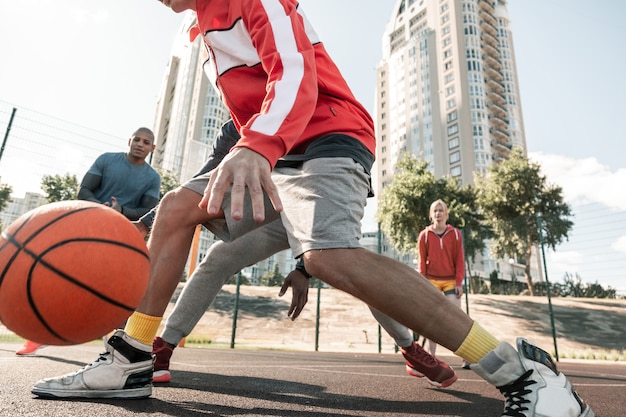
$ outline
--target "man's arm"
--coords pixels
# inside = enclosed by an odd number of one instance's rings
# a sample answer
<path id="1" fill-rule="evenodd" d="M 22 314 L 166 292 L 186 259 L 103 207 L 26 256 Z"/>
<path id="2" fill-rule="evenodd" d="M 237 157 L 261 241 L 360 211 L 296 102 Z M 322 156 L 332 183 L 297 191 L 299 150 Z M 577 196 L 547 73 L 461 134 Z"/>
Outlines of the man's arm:
<path id="1" fill-rule="evenodd" d="M 127 207 L 128 206 L 121 207 L 121 213 L 130 220 L 137 220 L 151 211 L 158 203 L 159 199 L 148 195 L 143 195 L 140 203 L 140 207 L 135 208 Z"/>
<path id="2" fill-rule="evenodd" d="M 82 200 L 90 201 L 98 203 L 102 203 L 94 197 L 94 191 L 100 187 L 102 181 L 102 177 L 94 174 L 87 173 L 82 180 L 78 190 L 77 199 Z"/>

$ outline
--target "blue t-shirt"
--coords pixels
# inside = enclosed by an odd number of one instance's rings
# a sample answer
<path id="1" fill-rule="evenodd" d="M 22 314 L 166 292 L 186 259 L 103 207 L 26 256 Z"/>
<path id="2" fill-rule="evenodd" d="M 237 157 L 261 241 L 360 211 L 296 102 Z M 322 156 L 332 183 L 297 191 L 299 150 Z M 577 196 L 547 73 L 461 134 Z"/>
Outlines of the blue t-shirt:
<path id="1" fill-rule="evenodd" d="M 101 202 L 111 202 L 111 197 L 115 196 L 121 206 L 127 206 L 133 208 L 137 208 L 141 206 L 141 200 L 144 195 L 151 196 L 158 200 L 160 196 L 160 175 L 147 163 L 140 165 L 136 165 L 129 162 L 125 153 L 104 153 L 98 157 L 88 171 L 88 174 L 99 175 L 102 179 L 100 187 L 94 191 L 94 196 Z"/>

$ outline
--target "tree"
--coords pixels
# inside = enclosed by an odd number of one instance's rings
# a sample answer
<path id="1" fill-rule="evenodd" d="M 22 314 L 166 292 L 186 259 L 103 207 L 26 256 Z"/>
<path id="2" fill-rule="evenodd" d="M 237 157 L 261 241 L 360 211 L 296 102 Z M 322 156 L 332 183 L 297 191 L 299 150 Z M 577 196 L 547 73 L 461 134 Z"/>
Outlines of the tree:
<path id="1" fill-rule="evenodd" d="M 11 195 L 13 191 L 13 188 L 9 185 L 0 183 L 0 211 L 3 211 L 11 200 Z"/>
<path id="2" fill-rule="evenodd" d="M 0 183 L 0 212 L 3 211 L 11 200 L 11 195 L 13 191 L 12 187 L 9 185 Z M 3 225 L 1 221 L 0 222 L 0 231 L 4 230 L 3 229 Z"/>
<path id="3" fill-rule="evenodd" d="M 548 184 L 546 177 L 541 174 L 539 164 L 529 162 L 520 149 L 515 149 L 506 160 L 491 166 L 485 176 L 477 175 L 476 182 L 478 201 L 485 217 L 490 223 L 494 233 L 492 241 L 491 251 L 497 258 L 514 257 L 523 260 L 525 265 L 524 272 L 530 294 L 534 295 L 530 264 L 533 249 L 542 242 L 553 249 L 567 237 L 574 223 L 568 219 L 571 215 L 571 208 L 563 200 L 561 187 Z"/>
<path id="4" fill-rule="evenodd" d="M 240 285 L 244 286 L 250 286 L 251 284 L 247 276 L 240 272 L 234 275 L 225 283 L 231 285 L 236 285 L 237 283 L 238 275 L 241 274 L 240 283 Z"/>
<path id="5" fill-rule="evenodd" d="M 267 272 L 260 278 L 259 283 L 260 286 L 282 286 L 285 277 L 281 274 L 279 268 L 278 264 L 275 264 L 273 272 Z"/>
<path id="6" fill-rule="evenodd" d="M 160 195 L 161 199 L 168 192 L 177 188 L 180 184 L 177 178 L 172 171 L 161 169 L 156 169 L 161 178 Z"/>
<path id="7" fill-rule="evenodd" d="M 429 213 L 430 204 L 440 198 L 447 202 L 450 213 L 454 211 L 448 188 L 456 188 L 444 180 L 437 180 L 428 169 L 428 163 L 408 153 L 402 156 L 397 163 L 392 182 L 383 190 L 379 198 L 376 216 L 386 237 L 400 253 L 407 253 L 415 250 L 419 232 L 425 227 L 430 224 Z"/>
<path id="8" fill-rule="evenodd" d="M 68 173 L 62 176 L 58 175 L 59 174 L 53 176 L 47 175 L 42 178 L 41 187 L 45 194 L 48 203 L 51 203 L 59 201 L 74 200 L 77 198 L 78 188 L 79 184 L 76 175 L 71 175 Z"/>
<path id="9" fill-rule="evenodd" d="M 469 185 L 460 186 L 458 182 L 450 177 L 436 179 L 433 173 L 428 170 L 428 163 L 419 159 L 411 154 L 404 154 L 398 162 L 392 182 L 383 191 L 379 199 L 377 217 L 386 236 L 398 250 L 405 253 L 416 250 L 416 243 L 420 231 L 431 223 L 429 213 L 431 203 L 438 199 L 444 200 L 449 207 L 449 223 L 463 231 L 466 266 L 469 275 L 471 275 L 470 260 L 474 261 L 475 255 L 483 250 L 490 232 L 480 216 L 475 192 Z"/>

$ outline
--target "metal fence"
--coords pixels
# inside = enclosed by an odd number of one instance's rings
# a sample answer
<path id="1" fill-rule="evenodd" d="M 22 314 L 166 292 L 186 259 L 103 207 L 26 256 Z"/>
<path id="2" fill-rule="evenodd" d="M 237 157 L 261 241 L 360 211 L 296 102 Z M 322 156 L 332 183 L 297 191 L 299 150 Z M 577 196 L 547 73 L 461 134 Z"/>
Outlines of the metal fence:
<path id="1" fill-rule="evenodd" d="M 13 188 L 13 196 L 19 197 L 28 192 L 41 193 L 41 179 L 46 175 L 76 175 L 79 181 L 95 159 L 102 153 L 124 151 L 127 147 L 127 138 L 122 138 L 65 121 L 28 109 L 19 107 L 0 100 L 0 130 L 3 140 L 0 155 L 0 183 L 7 184 Z"/>

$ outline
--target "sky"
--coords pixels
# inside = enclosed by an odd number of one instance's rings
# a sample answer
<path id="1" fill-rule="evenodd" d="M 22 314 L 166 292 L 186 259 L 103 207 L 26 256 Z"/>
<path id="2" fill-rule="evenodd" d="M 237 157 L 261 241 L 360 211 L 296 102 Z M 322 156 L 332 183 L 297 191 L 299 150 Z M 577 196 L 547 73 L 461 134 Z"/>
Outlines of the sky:
<path id="1" fill-rule="evenodd" d="M 562 187 L 565 200 L 573 209 L 575 226 L 566 242 L 553 251 L 545 249 L 550 281 L 561 281 L 564 273 L 579 274 L 584 282 L 598 282 L 626 292 L 626 169 L 624 145 L 626 120 L 622 98 L 626 96 L 626 82 L 622 72 L 626 65 L 626 32 L 622 21 L 626 13 L 626 2 L 607 0 L 509 0 L 508 11 L 512 26 L 528 152 L 531 160 L 540 164 L 549 182 Z M 183 18 L 154 0 L 108 0 L 104 2 L 77 0 L 21 0 L 0 2 L 0 102 L 32 110 L 125 139 L 140 125 L 152 126 L 156 104 L 175 35 Z M 358 98 L 369 110 L 373 110 L 376 67 L 382 57 L 382 34 L 396 4 L 395 0 L 300 0 L 304 10 Z M 364 228 L 372 228 L 376 205 L 373 201 L 368 207 Z M 0 177 L 8 178 L 0 162 Z"/>

